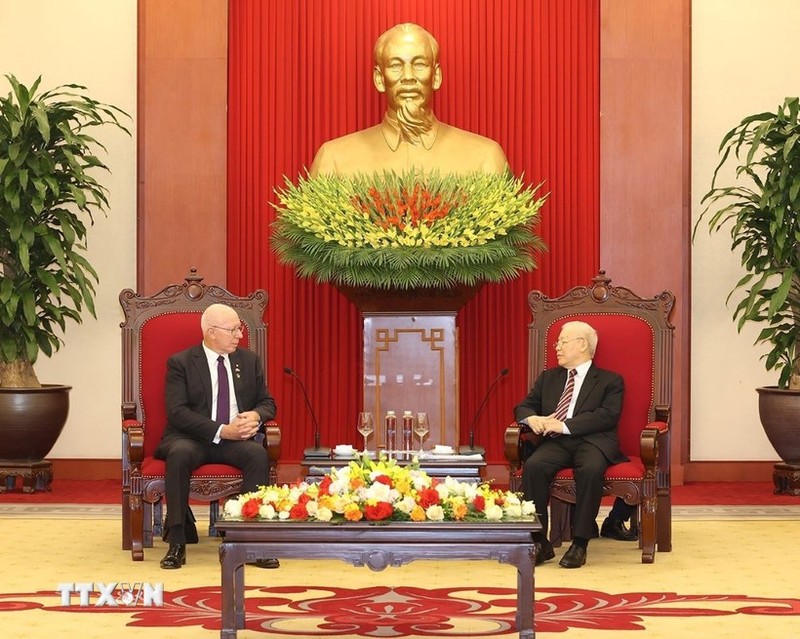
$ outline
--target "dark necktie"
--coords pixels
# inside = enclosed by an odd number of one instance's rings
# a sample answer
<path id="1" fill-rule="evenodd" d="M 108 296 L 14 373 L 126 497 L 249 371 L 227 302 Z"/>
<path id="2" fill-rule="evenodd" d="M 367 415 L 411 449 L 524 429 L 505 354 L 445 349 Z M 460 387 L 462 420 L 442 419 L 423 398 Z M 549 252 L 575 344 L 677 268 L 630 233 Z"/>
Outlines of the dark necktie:
<path id="1" fill-rule="evenodd" d="M 576 369 L 571 369 L 568 373 L 568 379 L 565 387 L 553 416 L 558 420 L 563 422 L 566 418 L 568 410 L 573 394 L 575 383 Z"/>
<path id="2" fill-rule="evenodd" d="M 216 421 L 222 424 L 229 424 L 230 416 L 230 395 L 229 384 L 225 360 L 224 356 L 219 356 L 217 368 L 218 378 L 217 408 L 216 413 Z"/>

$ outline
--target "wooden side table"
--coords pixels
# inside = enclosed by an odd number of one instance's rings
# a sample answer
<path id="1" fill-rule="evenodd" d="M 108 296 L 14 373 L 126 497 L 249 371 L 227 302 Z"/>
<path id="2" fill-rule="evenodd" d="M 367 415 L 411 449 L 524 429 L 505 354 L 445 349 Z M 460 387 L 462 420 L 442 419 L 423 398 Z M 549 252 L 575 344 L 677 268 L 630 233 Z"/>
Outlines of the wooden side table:
<path id="1" fill-rule="evenodd" d="M 268 557 L 307 559 L 334 558 L 378 572 L 390 566 L 397 567 L 418 560 L 493 560 L 515 566 L 517 570 L 517 608 L 516 623 L 520 639 L 534 638 L 534 573 L 535 549 L 532 534 L 542 530 L 537 517 L 528 520 L 511 522 L 393 522 L 378 525 L 362 522 L 333 525 L 319 522 L 294 522 L 218 521 L 217 528 L 225 537 L 219 548 L 221 566 L 222 608 L 221 639 L 236 639 L 238 629 L 245 627 L 244 582 L 246 564 Z M 259 577 L 264 580 L 266 573 L 259 570 Z"/>

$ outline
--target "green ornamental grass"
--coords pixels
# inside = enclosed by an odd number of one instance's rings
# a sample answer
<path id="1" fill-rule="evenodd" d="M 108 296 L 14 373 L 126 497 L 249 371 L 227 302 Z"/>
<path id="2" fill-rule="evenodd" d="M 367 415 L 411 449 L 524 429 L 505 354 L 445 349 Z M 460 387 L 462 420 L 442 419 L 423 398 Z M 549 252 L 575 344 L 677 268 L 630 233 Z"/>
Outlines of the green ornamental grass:
<path id="1" fill-rule="evenodd" d="M 538 195 L 541 185 L 526 188 L 521 179 L 509 174 L 431 175 L 421 178 L 412 173 L 400 175 L 388 172 L 353 178 L 329 175 L 300 178 L 296 184 L 287 179 L 285 188 L 277 190 L 279 201 L 277 218 L 273 225 L 273 245 L 282 263 L 293 266 L 301 276 L 345 286 L 404 289 L 466 285 L 507 280 L 536 267 L 536 255 L 547 248 L 536 232 L 540 210 L 547 197 Z"/>

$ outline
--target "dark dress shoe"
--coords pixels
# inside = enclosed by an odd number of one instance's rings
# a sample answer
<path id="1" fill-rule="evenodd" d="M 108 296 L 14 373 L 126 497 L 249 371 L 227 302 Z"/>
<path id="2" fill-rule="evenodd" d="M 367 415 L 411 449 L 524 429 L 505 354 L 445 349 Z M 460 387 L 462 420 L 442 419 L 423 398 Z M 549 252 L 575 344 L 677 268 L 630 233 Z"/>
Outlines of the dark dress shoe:
<path id="1" fill-rule="evenodd" d="M 547 539 L 544 542 L 538 541 L 534 543 L 535 553 L 535 565 L 537 566 L 542 565 L 545 561 L 555 558 L 555 553 L 552 545 Z"/>
<path id="2" fill-rule="evenodd" d="M 276 569 L 280 567 L 279 559 L 274 558 L 261 558 L 263 559 L 258 559 L 254 562 L 248 564 L 259 568 L 266 569 Z"/>
<path id="3" fill-rule="evenodd" d="M 637 531 L 627 529 L 623 521 L 616 519 L 606 518 L 602 525 L 600 535 L 605 538 L 609 538 L 622 541 L 638 541 L 638 535 Z"/>
<path id="4" fill-rule="evenodd" d="M 565 568 L 578 568 L 582 566 L 586 563 L 587 551 L 585 547 L 574 544 L 573 543 L 558 564 Z"/>
<path id="5" fill-rule="evenodd" d="M 164 558 L 161 560 L 160 565 L 162 569 L 180 569 L 186 562 L 185 544 L 170 544 L 169 548 Z"/>

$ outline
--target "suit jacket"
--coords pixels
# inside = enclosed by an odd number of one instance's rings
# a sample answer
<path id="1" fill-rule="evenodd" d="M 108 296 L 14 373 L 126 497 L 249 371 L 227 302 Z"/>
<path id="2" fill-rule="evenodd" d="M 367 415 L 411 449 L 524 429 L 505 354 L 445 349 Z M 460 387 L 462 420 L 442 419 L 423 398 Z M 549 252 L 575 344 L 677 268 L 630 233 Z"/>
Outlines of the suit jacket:
<path id="1" fill-rule="evenodd" d="M 198 344 L 168 358 L 165 392 L 167 415 L 167 424 L 159 448 L 173 439 L 186 437 L 206 443 L 212 443 L 220 424 L 211 417 L 212 400 L 212 383 L 206 355 L 202 345 Z M 233 374 L 233 388 L 240 411 L 256 410 L 263 422 L 273 419 L 276 414 L 276 405 L 266 386 L 264 370 L 260 357 L 248 349 L 238 348 L 228 356 Z"/>
<path id="2" fill-rule="evenodd" d="M 612 464 L 628 461 L 619 449 L 617 426 L 621 414 L 624 389 L 624 381 L 619 374 L 599 368 L 592 364 L 580 389 L 572 417 L 564 420 L 572 437 L 581 437 L 598 447 Z M 523 401 L 515 407 L 515 418 L 519 422 L 530 415 L 547 416 L 555 411 L 567 381 L 567 370 L 559 366 L 545 371 L 538 377 L 532 389 Z"/>

